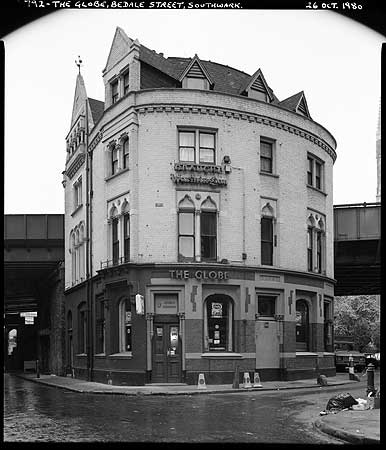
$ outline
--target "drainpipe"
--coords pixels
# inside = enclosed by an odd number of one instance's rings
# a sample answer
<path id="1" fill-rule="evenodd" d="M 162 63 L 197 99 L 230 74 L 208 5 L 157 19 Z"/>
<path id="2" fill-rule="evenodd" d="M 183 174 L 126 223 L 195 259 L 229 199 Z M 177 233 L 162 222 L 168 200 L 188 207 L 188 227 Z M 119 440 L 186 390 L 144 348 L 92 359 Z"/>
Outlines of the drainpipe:
<path id="1" fill-rule="evenodd" d="M 244 265 L 247 257 L 246 252 L 246 201 L 245 196 L 246 198 L 245 192 L 246 188 L 245 183 L 245 175 L 244 168 L 232 166 L 232 169 L 238 170 L 241 172 L 242 180 L 242 258 Z"/>
<path id="2" fill-rule="evenodd" d="M 92 172 L 90 170 L 90 157 L 88 148 L 89 144 L 89 134 L 88 111 L 88 100 L 86 97 L 85 104 L 85 144 L 86 166 L 86 280 L 87 314 L 88 314 L 87 321 L 87 366 L 88 380 L 92 382 L 93 376 L 93 319 L 92 296 L 92 285 L 91 278 L 92 274 L 91 247 L 91 239 L 92 235 L 91 230 L 91 217 L 90 213 L 91 199 L 91 181 L 90 176 Z"/>

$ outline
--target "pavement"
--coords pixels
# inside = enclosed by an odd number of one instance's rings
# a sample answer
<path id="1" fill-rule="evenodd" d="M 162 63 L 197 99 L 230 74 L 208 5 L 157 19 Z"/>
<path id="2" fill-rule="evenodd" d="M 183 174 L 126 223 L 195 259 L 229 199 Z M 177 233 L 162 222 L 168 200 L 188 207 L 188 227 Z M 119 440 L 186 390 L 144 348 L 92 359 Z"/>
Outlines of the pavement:
<path id="1" fill-rule="evenodd" d="M 194 385 L 188 385 L 183 383 L 169 384 L 149 384 L 142 386 L 119 386 L 87 381 L 69 377 L 40 374 L 39 378 L 33 373 L 16 373 L 17 376 L 37 383 L 81 393 L 119 395 L 157 395 L 161 396 L 174 395 L 222 394 L 227 393 L 245 393 L 256 391 L 273 391 L 314 388 L 318 386 L 315 378 L 295 381 L 274 381 L 262 382 L 262 387 L 242 388 L 244 384 L 240 383 L 240 388 L 236 389 L 229 385 L 205 385 L 204 389 Z M 323 416 L 314 422 L 314 427 L 325 433 L 354 444 L 380 444 L 380 409 L 373 409 L 363 411 L 349 410 Z M 348 380 L 348 373 L 338 373 L 335 377 L 327 377 L 327 387 L 352 384 L 357 385 L 357 381 Z"/>

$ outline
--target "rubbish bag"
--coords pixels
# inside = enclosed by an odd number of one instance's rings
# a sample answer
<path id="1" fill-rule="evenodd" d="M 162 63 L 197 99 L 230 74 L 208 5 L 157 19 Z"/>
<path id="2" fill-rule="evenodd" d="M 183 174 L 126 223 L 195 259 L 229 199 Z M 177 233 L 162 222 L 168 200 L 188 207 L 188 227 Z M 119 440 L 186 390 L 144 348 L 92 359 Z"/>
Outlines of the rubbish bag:
<path id="1" fill-rule="evenodd" d="M 354 398 L 348 393 L 343 393 L 335 396 L 329 399 L 327 403 L 326 410 L 327 411 L 333 410 L 337 410 L 339 411 L 348 408 L 350 408 L 354 405 L 358 404 L 357 400 Z"/>

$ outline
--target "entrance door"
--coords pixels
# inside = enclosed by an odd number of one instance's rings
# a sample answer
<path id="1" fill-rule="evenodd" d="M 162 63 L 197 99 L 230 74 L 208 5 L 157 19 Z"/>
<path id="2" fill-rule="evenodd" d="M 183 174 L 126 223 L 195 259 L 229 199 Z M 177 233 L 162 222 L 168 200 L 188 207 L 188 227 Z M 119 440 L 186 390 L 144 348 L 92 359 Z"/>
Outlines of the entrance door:
<path id="1" fill-rule="evenodd" d="M 179 327 L 177 323 L 154 323 L 153 346 L 153 362 L 152 381 L 160 383 L 173 383 L 180 382 L 181 378 L 181 345 L 179 341 Z"/>
<path id="2" fill-rule="evenodd" d="M 298 300 L 296 303 L 296 351 L 308 351 L 309 333 L 309 312 L 307 302 L 303 300 Z"/>

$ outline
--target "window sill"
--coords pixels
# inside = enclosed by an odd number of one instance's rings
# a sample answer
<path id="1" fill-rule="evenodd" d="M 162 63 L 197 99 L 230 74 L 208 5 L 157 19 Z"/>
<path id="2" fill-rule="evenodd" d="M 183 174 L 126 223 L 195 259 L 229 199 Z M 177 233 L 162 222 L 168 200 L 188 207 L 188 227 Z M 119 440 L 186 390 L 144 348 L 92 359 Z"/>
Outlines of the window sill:
<path id="1" fill-rule="evenodd" d="M 300 351 L 296 351 L 296 356 L 312 356 L 310 357 L 318 356 L 318 354 L 313 352 L 306 352 Z"/>
<path id="2" fill-rule="evenodd" d="M 117 353 L 108 355 L 108 358 L 119 359 L 131 359 L 132 357 L 132 352 L 119 352 L 121 353 Z"/>
<path id="3" fill-rule="evenodd" d="M 273 316 L 267 316 L 259 315 L 257 318 L 258 320 L 263 321 L 276 321 L 275 317 Z"/>
<path id="4" fill-rule="evenodd" d="M 104 357 L 107 355 L 104 353 L 97 353 L 99 354 L 94 354 L 94 357 Z"/>
<path id="5" fill-rule="evenodd" d="M 263 175 L 275 178 L 279 178 L 279 175 L 267 172 L 261 171 L 258 173 L 261 175 Z"/>
<path id="6" fill-rule="evenodd" d="M 310 189 L 320 193 L 321 194 L 325 196 L 327 196 L 327 193 L 326 193 L 320 189 L 317 188 L 311 185 L 308 184 L 306 185 L 308 189 L 309 187 Z"/>
<path id="7" fill-rule="evenodd" d="M 87 353 L 80 353 L 75 355 L 77 357 L 86 357 L 87 355 Z"/>
<path id="8" fill-rule="evenodd" d="M 105 181 L 107 182 L 114 178 L 118 177 L 120 175 L 129 171 L 131 169 L 129 168 L 124 168 L 126 169 L 121 169 L 116 173 L 112 175 L 110 175 L 107 177 L 105 177 Z"/>
<path id="9" fill-rule="evenodd" d="M 206 358 L 213 358 L 238 359 L 242 358 L 242 356 L 240 353 L 228 352 L 218 352 L 212 351 L 214 352 L 208 352 L 201 354 L 201 357 Z"/>
<path id="10" fill-rule="evenodd" d="M 325 352 L 327 351 L 323 352 L 323 355 L 326 356 L 335 356 L 335 353 L 331 352 Z"/>
<path id="11" fill-rule="evenodd" d="M 77 206 L 71 214 L 72 218 L 81 208 L 82 210 L 83 205 L 84 204 L 81 204 Z"/>

